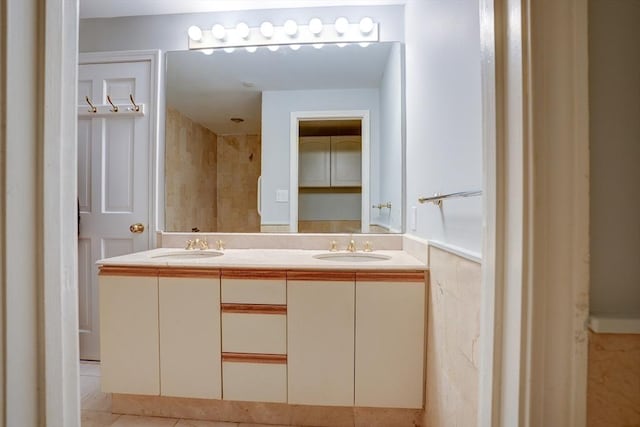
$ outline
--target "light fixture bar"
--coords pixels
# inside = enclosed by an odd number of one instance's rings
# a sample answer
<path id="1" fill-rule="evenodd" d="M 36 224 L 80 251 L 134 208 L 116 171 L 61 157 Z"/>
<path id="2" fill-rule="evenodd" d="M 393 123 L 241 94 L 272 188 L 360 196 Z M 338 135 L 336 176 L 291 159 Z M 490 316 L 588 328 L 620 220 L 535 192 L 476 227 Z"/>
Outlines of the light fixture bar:
<path id="1" fill-rule="evenodd" d="M 379 41 L 378 23 L 374 23 L 372 29 L 366 34 L 362 32 L 359 24 L 348 24 L 343 34 L 338 33 L 333 24 L 323 24 L 321 33 L 317 34 L 312 33 L 308 25 L 298 25 L 296 34 L 292 37 L 286 33 L 284 26 L 273 26 L 273 34 L 269 39 L 263 36 L 259 27 L 250 27 L 248 37 L 242 37 L 237 28 L 226 28 L 226 33 L 223 39 L 215 38 L 210 29 L 203 29 L 200 40 L 189 39 L 189 49 L 212 49 L 255 46 L 284 45 L 319 44 L 340 43 L 367 43 Z"/>

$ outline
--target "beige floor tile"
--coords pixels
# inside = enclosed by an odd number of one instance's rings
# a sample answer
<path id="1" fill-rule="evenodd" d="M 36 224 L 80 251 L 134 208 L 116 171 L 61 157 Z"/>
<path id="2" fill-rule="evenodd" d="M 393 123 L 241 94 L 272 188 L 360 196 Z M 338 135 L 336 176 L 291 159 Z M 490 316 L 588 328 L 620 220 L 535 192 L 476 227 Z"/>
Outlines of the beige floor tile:
<path id="1" fill-rule="evenodd" d="M 110 427 L 121 415 L 104 412 L 87 411 L 83 411 L 81 417 L 81 427 Z"/>
<path id="2" fill-rule="evenodd" d="M 225 422 L 211 421 L 193 420 L 189 420 L 181 419 L 176 425 L 175 427 L 238 427 L 238 423 Z"/>
<path id="3" fill-rule="evenodd" d="M 79 371 L 81 376 L 95 376 L 99 377 L 101 374 L 100 366 L 100 362 L 88 361 L 80 361 L 80 367 Z"/>
<path id="4" fill-rule="evenodd" d="M 126 415 L 121 415 L 110 427 L 175 427 L 179 420 L 171 418 L 150 417 L 146 417 Z"/>

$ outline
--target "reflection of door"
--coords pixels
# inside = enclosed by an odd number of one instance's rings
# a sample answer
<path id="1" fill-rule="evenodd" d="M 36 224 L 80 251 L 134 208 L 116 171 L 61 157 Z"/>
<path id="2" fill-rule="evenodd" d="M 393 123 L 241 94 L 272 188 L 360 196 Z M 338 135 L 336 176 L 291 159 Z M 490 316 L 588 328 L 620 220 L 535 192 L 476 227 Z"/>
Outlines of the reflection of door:
<path id="1" fill-rule="evenodd" d="M 290 127 L 289 232 L 369 232 L 370 226 L 370 145 L 370 122 L 368 110 L 346 110 L 344 111 L 296 111 L 291 113 Z M 329 133 L 331 136 L 309 136 L 308 132 Z M 352 134 L 354 121 L 357 126 L 357 134 Z M 314 189 L 302 191 L 302 187 L 314 187 Z M 344 130 L 350 131 L 345 135 L 339 135 Z M 331 188 L 329 192 L 317 187 Z M 332 201 L 325 198 L 328 193 Z M 331 135 L 335 127 L 336 133 Z M 302 221 L 304 227 L 299 226 Z"/>
<path id="2" fill-rule="evenodd" d="M 79 309 L 80 355 L 82 359 L 99 360 L 99 333 L 97 269 L 95 262 L 99 259 L 148 249 L 150 242 L 150 160 L 151 122 L 149 113 L 153 112 L 152 64 L 149 60 L 140 62 L 83 64 L 79 66 L 78 105 L 85 105 L 85 95 L 95 104 L 107 104 L 107 94 L 115 104 L 128 104 L 130 93 L 138 103 L 145 103 L 145 115 L 141 117 L 118 117 L 116 112 L 113 118 L 78 118 L 78 196 L 81 220 L 78 248 L 79 278 Z M 142 223 L 145 231 L 134 233 L 130 229 L 130 224 Z"/>

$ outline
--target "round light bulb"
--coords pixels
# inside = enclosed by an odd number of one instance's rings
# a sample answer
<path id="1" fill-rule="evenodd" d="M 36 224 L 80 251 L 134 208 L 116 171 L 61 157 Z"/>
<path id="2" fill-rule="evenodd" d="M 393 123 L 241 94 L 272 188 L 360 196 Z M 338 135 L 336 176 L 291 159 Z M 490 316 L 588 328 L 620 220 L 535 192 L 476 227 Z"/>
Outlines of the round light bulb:
<path id="1" fill-rule="evenodd" d="M 317 44 L 313 44 L 313 47 L 317 49 L 320 49 L 325 45 L 321 43 L 315 43 Z"/>
<path id="2" fill-rule="evenodd" d="M 247 39 L 248 38 L 250 34 L 250 30 L 247 24 L 243 22 L 239 22 L 236 27 L 236 31 L 239 37 L 243 39 Z"/>
<path id="3" fill-rule="evenodd" d="M 230 53 L 234 52 L 235 48 L 231 47 L 229 48 L 224 48 L 224 50 L 226 53 Z"/>
<path id="4" fill-rule="evenodd" d="M 219 40 L 223 40 L 226 36 L 226 30 L 223 26 L 219 24 L 214 24 L 211 30 L 213 37 Z"/>
<path id="5" fill-rule="evenodd" d="M 337 46 L 340 48 L 342 48 L 348 45 L 348 43 L 337 43 Z"/>
<path id="6" fill-rule="evenodd" d="M 359 26 L 360 31 L 364 34 L 368 34 L 372 31 L 374 27 L 374 23 L 372 19 L 369 17 L 365 17 L 360 21 Z"/>
<path id="7" fill-rule="evenodd" d="M 253 53 L 257 51 L 257 47 L 255 46 L 248 46 L 245 48 L 247 52 Z"/>
<path id="8" fill-rule="evenodd" d="M 200 41 L 202 38 L 202 31 L 199 27 L 195 26 L 190 26 L 188 29 L 188 35 L 191 40 L 196 41 Z"/>
<path id="9" fill-rule="evenodd" d="M 277 51 L 279 48 L 279 46 L 277 45 L 271 45 L 267 46 L 268 49 L 273 52 Z"/>
<path id="10" fill-rule="evenodd" d="M 290 49 L 296 51 L 300 49 L 301 47 L 301 45 L 297 44 L 291 44 L 293 45 L 289 45 Z"/>
<path id="11" fill-rule="evenodd" d="M 317 36 L 322 32 L 323 26 L 322 21 L 318 18 L 312 18 L 309 22 L 309 31 L 313 34 Z"/>
<path id="12" fill-rule="evenodd" d="M 202 49 L 201 52 L 205 55 L 212 55 L 214 53 L 214 49 Z"/>
<path id="13" fill-rule="evenodd" d="M 298 26 L 296 22 L 292 20 L 289 20 L 285 21 L 284 26 L 283 26 L 285 34 L 286 34 L 291 37 L 295 36 L 296 35 L 298 30 Z"/>
<path id="14" fill-rule="evenodd" d="M 274 27 L 272 23 L 268 21 L 266 21 L 261 24 L 260 29 L 261 34 L 266 38 L 269 39 L 274 35 Z"/>
<path id="15" fill-rule="evenodd" d="M 360 45 L 360 46 L 364 48 L 368 47 L 371 44 L 367 42 L 362 42 L 358 44 Z"/>
<path id="16" fill-rule="evenodd" d="M 341 35 L 345 34 L 348 30 L 349 26 L 349 24 L 348 20 L 344 17 L 341 17 L 337 18 L 334 24 L 335 29 L 337 33 Z"/>

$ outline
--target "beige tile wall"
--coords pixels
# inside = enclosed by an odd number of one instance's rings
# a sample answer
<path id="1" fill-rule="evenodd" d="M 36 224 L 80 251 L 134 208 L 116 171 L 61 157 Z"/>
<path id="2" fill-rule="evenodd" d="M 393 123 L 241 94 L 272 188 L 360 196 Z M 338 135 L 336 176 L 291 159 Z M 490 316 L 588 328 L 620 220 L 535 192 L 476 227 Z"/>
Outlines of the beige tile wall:
<path id="1" fill-rule="evenodd" d="M 216 147 L 217 135 L 208 129 L 193 121 L 175 109 L 168 108 L 166 117 L 165 168 L 165 230 L 170 231 L 190 231 L 194 226 L 203 231 L 215 231 L 217 227 L 217 194 Z M 199 196 L 193 198 L 194 193 Z"/>
<path id="2" fill-rule="evenodd" d="M 640 334 L 599 334 L 590 332 L 589 337 L 587 410 L 587 427 L 609 427 L 614 426 L 627 427 L 640 426 Z"/>
<path id="3" fill-rule="evenodd" d="M 217 170 L 218 192 L 218 209 L 217 232 L 260 232 L 260 219 L 257 212 L 257 181 L 261 171 L 261 141 L 259 135 L 220 135 L 218 139 L 218 166 Z"/>
<path id="4" fill-rule="evenodd" d="M 464 427 L 477 425 L 478 364 L 479 324 L 481 277 L 481 264 L 433 247 L 429 247 L 430 280 L 427 319 L 426 385 L 426 400 L 424 425 L 431 427 Z"/>

